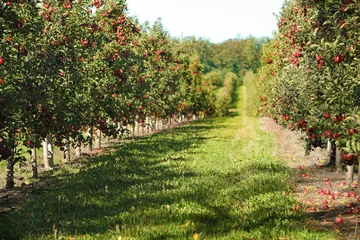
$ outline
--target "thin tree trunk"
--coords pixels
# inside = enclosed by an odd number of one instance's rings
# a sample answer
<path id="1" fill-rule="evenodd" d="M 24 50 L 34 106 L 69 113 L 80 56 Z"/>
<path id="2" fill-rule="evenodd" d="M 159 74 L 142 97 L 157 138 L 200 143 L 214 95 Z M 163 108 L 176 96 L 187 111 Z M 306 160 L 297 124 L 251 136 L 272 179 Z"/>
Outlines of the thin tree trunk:
<path id="1" fill-rule="evenodd" d="M 82 144 L 80 139 L 79 138 L 76 142 L 76 147 L 75 152 L 76 150 L 75 154 L 75 158 L 80 158 L 81 156 L 81 148 Z M 80 134 L 78 135 L 82 134 L 80 130 L 79 130 L 78 134 Z"/>
<path id="2" fill-rule="evenodd" d="M 14 154 L 12 150 L 11 156 L 7 158 L 6 163 L 7 161 L 6 168 L 6 189 L 12 189 L 14 186 L 14 164 L 15 166 L 14 159 Z"/>
<path id="3" fill-rule="evenodd" d="M 102 133 L 100 129 L 98 129 L 97 131 L 96 146 L 97 144 L 96 148 L 99 150 L 101 149 L 102 145 L 101 143 L 102 139 Z"/>
<path id="4" fill-rule="evenodd" d="M 354 173 L 353 175 L 354 171 L 354 164 L 350 165 L 347 165 L 346 180 L 345 179 L 346 185 L 348 185 L 352 184 L 354 179 L 353 177 Z"/>
<path id="5" fill-rule="evenodd" d="M 331 162 L 332 149 L 332 145 L 330 140 L 327 140 L 326 156 L 326 157 L 329 162 Z"/>
<path id="6" fill-rule="evenodd" d="M 145 121 L 146 127 L 145 125 L 146 132 L 145 130 L 145 135 L 148 135 L 150 132 L 150 123 L 149 118 L 150 117 L 146 116 Z"/>
<path id="7" fill-rule="evenodd" d="M 136 135 L 139 136 L 140 134 L 140 125 L 138 121 L 136 123 Z"/>
<path id="8" fill-rule="evenodd" d="M 54 158 L 53 153 L 52 138 L 51 134 L 48 134 L 47 137 L 48 150 L 49 166 L 51 170 L 54 166 Z"/>
<path id="9" fill-rule="evenodd" d="M 93 151 L 93 126 L 89 127 L 88 131 L 89 143 L 89 150 L 90 152 Z"/>
<path id="10" fill-rule="evenodd" d="M 43 141 L 43 155 L 44 167 L 45 171 L 49 171 L 50 169 L 48 154 L 48 144 L 47 140 L 48 140 L 46 136 Z"/>
<path id="11" fill-rule="evenodd" d="M 34 147 L 32 148 L 31 149 L 31 160 L 30 158 L 31 166 L 32 170 L 33 178 L 38 178 L 37 162 L 36 148 Z"/>
<path id="12" fill-rule="evenodd" d="M 71 160 L 71 154 L 70 156 L 71 151 L 69 138 L 69 133 L 66 134 L 65 145 L 64 158 L 64 162 L 70 162 Z"/>
<path id="13" fill-rule="evenodd" d="M 135 122 L 134 120 L 132 127 L 132 138 L 135 139 Z"/>
<path id="14" fill-rule="evenodd" d="M 158 130 L 162 130 L 163 128 L 163 123 L 162 119 L 159 119 Z"/>
<path id="15" fill-rule="evenodd" d="M 335 152 L 336 166 L 336 170 L 339 172 L 343 172 L 342 163 L 341 150 L 335 147 L 337 146 L 334 144 L 334 148 L 336 149 Z"/>

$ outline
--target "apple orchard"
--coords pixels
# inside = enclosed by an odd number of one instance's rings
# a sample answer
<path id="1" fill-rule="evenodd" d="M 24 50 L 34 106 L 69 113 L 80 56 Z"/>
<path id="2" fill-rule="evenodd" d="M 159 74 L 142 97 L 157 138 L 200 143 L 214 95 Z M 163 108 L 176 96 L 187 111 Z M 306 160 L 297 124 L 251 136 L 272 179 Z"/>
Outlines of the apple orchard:
<path id="1" fill-rule="evenodd" d="M 262 115 L 271 117 L 278 123 L 295 131 L 300 131 L 305 134 L 306 148 L 308 152 L 317 147 L 324 148 L 328 146 L 332 153 L 329 165 L 334 165 L 340 169 L 343 165 L 347 165 L 347 184 L 352 183 L 354 166 L 358 163 L 358 157 L 360 153 L 360 50 L 360 2 L 356 0 L 329 0 L 325 1 L 315 0 L 292 0 L 285 3 L 278 18 L 278 29 L 273 38 L 263 49 L 263 66 L 260 72 L 260 88 L 265 93 L 261 97 L 261 104 L 259 110 Z"/>
<path id="2" fill-rule="evenodd" d="M 24 160 L 24 152 L 35 153 L 35 148 L 40 148 L 43 142 L 52 143 L 66 154 L 73 148 L 80 150 L 80 146 L 93 144 L 94 136 L 101 134 L 109 136 L 121 137 L 128 133 L 127 127 L 136 123 L 145 125 L 147 118 L 164 119 L 181 115 L 204 114 L 211 114 L 212 108 L 209 103 L 210 95 L 208 86 L 202 79 L 202 66 L 184 42 L 170 38 L 159 21 L 151 26 L 138 24 L 137 19 L 127 16 L 125 1 L 120 0 L 94 1 L 81 0 L 77 1 L 59 1 L 55 0 L 31 1 L 16 0 L 5 2 L 1 1 L 0 12 L 0 159 L 7 162 L 6 188 L 14 187 L 14 165 Z M 33 176 L 37 177 L 37 167 L 36 158 L 32 156 Z"/>

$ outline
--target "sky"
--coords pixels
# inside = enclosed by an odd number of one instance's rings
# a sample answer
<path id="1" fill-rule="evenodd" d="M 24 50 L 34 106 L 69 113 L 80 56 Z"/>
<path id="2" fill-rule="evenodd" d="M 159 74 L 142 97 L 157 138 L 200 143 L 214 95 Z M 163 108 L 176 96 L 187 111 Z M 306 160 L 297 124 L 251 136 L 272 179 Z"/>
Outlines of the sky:
<path id="1" fill-rule="evenodd" d="M 160 18 L 165 29 L 169 32 L 172 37 L 181 37 L 192 36 L 201 37 L 209 40 L 214 43 L 219 43 L 229 39 L 238 38 L 245 38 L 249 36 L 258 37 L 271 37 L 273 32 L 277 29 L 276 18 L 274 14 L 278 15 L 285 0 L 187 0 L 126 0 L 130 16 L 137 16 L 141 23 L 148 21 L 152 24 L 156 19 Z"/>

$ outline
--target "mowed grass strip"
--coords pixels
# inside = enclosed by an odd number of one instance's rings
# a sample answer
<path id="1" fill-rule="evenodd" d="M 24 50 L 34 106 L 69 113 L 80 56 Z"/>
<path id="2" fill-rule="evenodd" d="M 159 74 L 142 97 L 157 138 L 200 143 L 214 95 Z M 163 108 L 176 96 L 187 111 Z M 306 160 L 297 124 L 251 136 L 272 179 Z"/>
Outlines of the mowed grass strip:
<path id="1" fill-rule="evenodd" d="M 24 203 L 23 208 L 0 219 L 0 239 L 185 239 L 280 239 L 333 239 L 329 232 L 309 232 L 302 225 L 303 216 L 292 208 L 297 204 L 291 196 L 290 171 L 281 160 L 272 156 L 275 146 L 273 136 L 261 131 L 256 118 L 246 117 L 243 98 L 247 91 L 243 86 L 239 90 L 240 99 L 236 109 L 232 110 L 231 117 L 200 120 L 175 129 L 139 139 L 135 142 L 120 147 L 110 155 L 103 155 L 93 160 L 90 167 L 79 172 L 67 168 L 66 173 L 58 174 L 61 180 L 53 187 L 46 189 L 37 196 L 32 196 Z"/>

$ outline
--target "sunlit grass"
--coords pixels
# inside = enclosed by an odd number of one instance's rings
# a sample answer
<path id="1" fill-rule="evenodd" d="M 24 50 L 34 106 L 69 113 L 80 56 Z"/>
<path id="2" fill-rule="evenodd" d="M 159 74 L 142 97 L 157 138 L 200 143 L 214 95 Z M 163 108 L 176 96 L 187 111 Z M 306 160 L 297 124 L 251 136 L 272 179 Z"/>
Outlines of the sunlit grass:
<path id="1" fill-rule="evenodd" d="M 239 101 L 237 109 L 232 110 L 231 117 L 201 120 L 179 128 L 145 137 L 119 148 L 113 154 L 100 156 L 91 162 L 90 168 L 75 172 L 67 165 L 67 170 L 57 174 L 61 181 L 38 196 L 29 198 L 21 211 L 11 213 L 7 219 L 1 219 L 0 239 L 64 239 L 72 237 L 78 239 L 121 239 L 168 239 L 192 239 L 196 233 L 200 239 L 278 239 L 282 237 L 288 239 L 334 239 L 330 233 L 322 232 L 308 232 L 302 224 L 303 214 L 293 211 L 293 207 L 297 204 L 291 196 L 290 172 L 282 160 L 275 158 L 272 154 L 275 149 L 273 136 L 260 130 L 257 119 L 245 115 L 244 101 Z M 239 90 L 239 95 L 247 93 L 242 86 Z"/>

